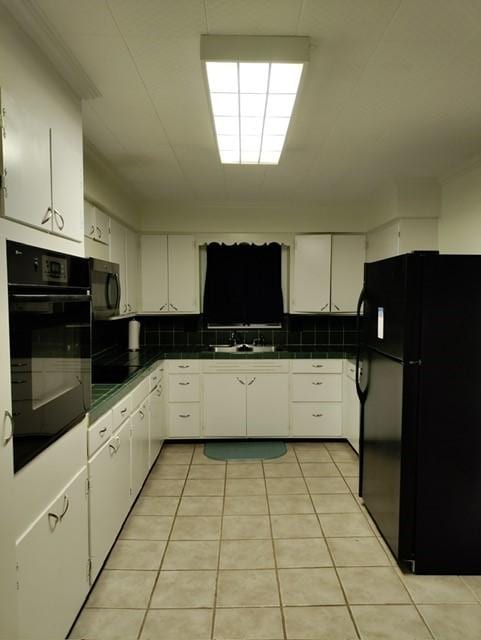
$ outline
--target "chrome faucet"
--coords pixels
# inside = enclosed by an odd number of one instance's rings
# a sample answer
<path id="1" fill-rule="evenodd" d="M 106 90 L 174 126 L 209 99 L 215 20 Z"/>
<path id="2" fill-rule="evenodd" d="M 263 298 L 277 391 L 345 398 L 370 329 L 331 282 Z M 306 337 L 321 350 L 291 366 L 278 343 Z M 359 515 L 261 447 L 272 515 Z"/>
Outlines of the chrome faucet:
<path id="1" fill-rule="evenodd" d="M 235 331 L 233 331 L 230 336 L 229 342 L 230 346 L 234 346 L 238 344 L 242 343 L 242 340 L 240 338 L 239 334 Z"/>

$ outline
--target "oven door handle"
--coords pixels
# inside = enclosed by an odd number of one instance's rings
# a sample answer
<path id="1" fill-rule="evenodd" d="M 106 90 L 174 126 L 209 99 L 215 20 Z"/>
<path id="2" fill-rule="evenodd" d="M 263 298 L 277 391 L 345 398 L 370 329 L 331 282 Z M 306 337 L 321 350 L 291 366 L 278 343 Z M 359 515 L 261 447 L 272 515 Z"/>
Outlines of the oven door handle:
<path id="1" fill-rule="evenodd" d="M 12 294 L 10 296 L 13 300 L 26 301 L 44 301 L 61 302 L 65 301 L 86 302 L 90 301 L 91 295 L 79 294 Z"/>

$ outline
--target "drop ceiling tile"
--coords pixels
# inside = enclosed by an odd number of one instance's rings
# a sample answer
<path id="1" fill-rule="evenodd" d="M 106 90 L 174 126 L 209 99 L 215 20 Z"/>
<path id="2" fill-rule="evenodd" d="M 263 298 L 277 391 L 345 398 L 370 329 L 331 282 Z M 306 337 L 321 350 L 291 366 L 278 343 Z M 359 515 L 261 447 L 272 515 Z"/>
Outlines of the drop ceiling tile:
<path id="1" fill-rule="evenodd" d="M 205 0 L 208 28 L 208 33 L 221 34 L 262 35 L 304 35 L 297 31 L 299 17 L 302 6 L 302 0 L 244 0 L 240 2 L 236 0 Z"/>

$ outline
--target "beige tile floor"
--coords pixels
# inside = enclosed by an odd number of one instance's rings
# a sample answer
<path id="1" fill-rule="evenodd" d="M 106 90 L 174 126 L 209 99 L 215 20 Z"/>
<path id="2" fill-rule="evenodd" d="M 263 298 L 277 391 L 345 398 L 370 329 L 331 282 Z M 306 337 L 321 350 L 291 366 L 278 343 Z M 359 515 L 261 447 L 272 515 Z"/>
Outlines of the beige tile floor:
<path id="1" fill-rule="evenodd" d="M 401 573 L 356 495 L 357 457 L 346 443 L 291 443 L 285 457 L 266 462 L 222 463 L 205 458 L 202 444 L 167 444 L 153 469 L 72 632 L 70 638 L 94 640 L 128 639 L 153 640 L 349 640 L 422 640 L 479 640 L 481 636 L 481 576 L 415 576 Z"/>

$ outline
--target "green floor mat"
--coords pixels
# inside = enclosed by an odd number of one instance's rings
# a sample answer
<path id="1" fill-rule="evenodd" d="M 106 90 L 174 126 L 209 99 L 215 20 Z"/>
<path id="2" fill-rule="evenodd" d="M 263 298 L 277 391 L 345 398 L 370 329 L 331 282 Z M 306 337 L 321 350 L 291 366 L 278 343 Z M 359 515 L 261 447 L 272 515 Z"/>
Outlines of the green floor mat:
<path id="1" fill-rule="evenodd" d="M 236 441 L 231 440 L 227 441 L 214 441 L 206 442 L 204 446 L 204 452 L 207 457 L 217 460 L 226 460 L 269 459 L 281 457 L 287 452 L 287 447 L 285 441 L 273 440 L 256 440 L 248 441 L 244 440 Z"/>

